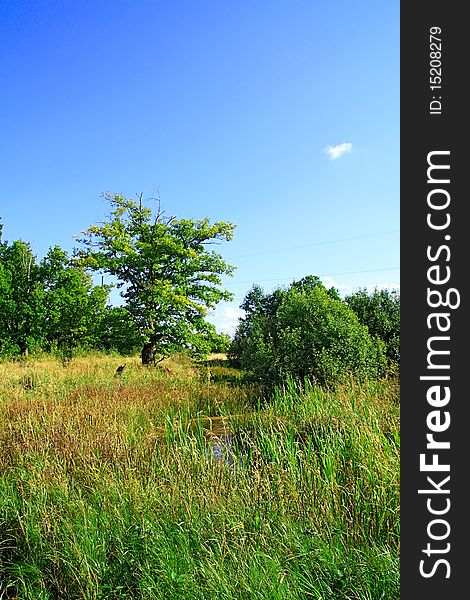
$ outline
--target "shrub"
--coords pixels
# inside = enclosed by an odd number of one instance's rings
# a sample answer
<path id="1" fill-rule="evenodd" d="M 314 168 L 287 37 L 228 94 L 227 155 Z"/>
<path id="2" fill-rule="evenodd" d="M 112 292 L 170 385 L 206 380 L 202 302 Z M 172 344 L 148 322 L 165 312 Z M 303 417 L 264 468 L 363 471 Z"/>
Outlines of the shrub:
<path id="1" fill-rule="evenodd" d="M 380 377 L 386 369 L 385 346 L 382 341 L 371 337 L 366 326 L 362 325 L 356 315 L 347 305 L 318 282 L 315 286 L 300 288 L 294 285 L 283 291 L 277 290 L 277 302 L 266 311 L 267 302 L 259 302 L 257 307 L 241 324 L 234 341 L 230 356 L 238 361 L 243 368 L 250 370 L 264 383 L 278 384 L 288 377 L 312 379 L 324 386 L 344 381 L 351 375 L 359 377 Z"/>

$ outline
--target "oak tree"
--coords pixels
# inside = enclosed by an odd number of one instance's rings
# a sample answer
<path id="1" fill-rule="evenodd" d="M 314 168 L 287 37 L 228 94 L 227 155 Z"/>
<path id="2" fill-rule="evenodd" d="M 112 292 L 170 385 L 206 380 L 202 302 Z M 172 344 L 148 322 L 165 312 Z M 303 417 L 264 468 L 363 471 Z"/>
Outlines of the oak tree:
<path id="1" fill-rule="evenodd" d="M 234 268 L 226 263 L 221 256 L 208 246 L 232 239 L 235 225 L 222 221 L 211 223 L 208 218 L 200 220 L 178 219 L 174 216 L 167 217 L 157 199 L 154 210 L 143 204 L 142 194 L 135 201 L 119 195 L 104 194 L 105 199 L 110 203 L 112 210 L 107 220 L 101 224 L 92 226 L 78 239 L 83 246 L 74 253 L 78 262 L 93 270 L 104 271 L 116 278 L 127 308 L 144 340 L 141 356 L 143 364 L 155 363 L 157 355 L 161 358 L 185 348 L 197 353 L 207 342 L 207 336 L 213 327 L 205 319 L 208 310 L 214 307 L 219 301 L 232 299 L 232 294 L 221 288 L 222 282 L 221 276 L 232 274 Z"/>

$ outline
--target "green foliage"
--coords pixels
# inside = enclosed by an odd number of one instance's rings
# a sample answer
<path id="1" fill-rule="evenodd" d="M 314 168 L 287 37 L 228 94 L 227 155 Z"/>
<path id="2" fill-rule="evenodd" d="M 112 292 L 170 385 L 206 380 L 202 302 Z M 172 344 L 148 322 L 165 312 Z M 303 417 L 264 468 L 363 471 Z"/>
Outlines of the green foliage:
<path id="1" fill-rule="evenodd" d="M 40 264 L 41 277 L 44 287 L 44 304 L 46 312 L 45 326 L 47 339 L 50 345 L 56 346 L 61 354 L 70 358 L 77 346 L 90 347 L 96 344 L 99 331 L 99 324 L 105 309 L 105 305 L 109 291 L 109 286 L 93 286 L 90 276 L 80 267 L 70 264 L 70 260 L 66 252 L 57 247 L 51 248 L 46 256 Z"/>
<path id="2" fill-rule="evenodd" d="M 0 336 L 1 352 L 8 355 L 20 354 L 24 356 L 36 346 L 41 344 L 44 337 L 42 326 L 44 319 L 44 291 L 40 279 L 40 274 L 36 259 L 29 244 L 22 241 L 15 241 L 10 245 L 1 242 L 0 249 Z"/>
<path id="3" fill-rule="evenodd" d="M 232 294 L 220 288 L 222 275 L 232 274 L 233 268 L 224 261 L 220 255 L 207 249 L 209 245 L 232 239 L 234 225 L 226 222 L 210 223 L 208 218 L 196 221 L 165 216 L 158 202 L 156 212 L 143 205 L 141 196 L 136 202 L 117 195 L 104 195 L 113 208 L 109 217 L 101 226 L 91 226 L 80 240 L 85 248 L 76 251 L 76 258 L 79 264 L 92 269 L 105 271 L 119 279 L 118 287 L 124 288 L 121 294 L 126 301 L 126 306 L 145 342 L 142 352 L 142 363 L 154 362 L 156 354 L 168 355 L 185 348 L 197 354 L 205 350 L 208 327 L 205 317 L 208 308 L 213 308 L 219 301 L 231 299 Z"/>
<path id="4" fill-rule="evenodd" d="M 231 338 L 229 334 L 224 332 L 220 333 L 214 332 L 211 342 L 211 352 L 216 353 L 221 353 L 225 354 L 229 352 L 231 342 Z"/>
<path id="5" fill-rule="evenodd" d="M 29 244 L 22 241 L 15 241 L 9 244 L 0 240 L 0 354 L 4 357 L 16 357 L 49 350 L 57 350 L 63 358 L 70 358 L 77 347 L 93 347 L 96 343 L 98 328 L 109 291 L 107 286 L 99 287 L 93 286 L 91 279 L 82 267 L 70 264 L 68 255 L 57 246 L 51 248 L 45 258 L 39 264 Z"/>
<path id="6" fill-rule="evenodd" d="M 371 335 L 385 342 L 387 358 L 390 364 L 398 367 L 400 358 L 400 296 L 398 291 L 394 290 L 381 290 L 375 289 L 373 293 L 369 294 L 365 288 L 349 296 L 347 296 L 345 300 L 347 304 L 356 314 L 359 320 L 362 324 L 367 326 Z"/>
<path id="7" fill-rule="evenodd" d="M 385 365 L 384 343 L 370 336 L 366 327 L 360 323 L 355 313 L 340 300 L 336 290 L 327 290 L 317 278 L 306 278 L 300 282 L 294 283 L 287 289 L 279 289 L 269 295 L 264 295 L 258 285 L 252 288 L 241 306 L 245 311 L 246 316 L 240 323 L 232 344 L 229 357 L 245 369 L 250 370 L 263 382 L 273 384 L 284 381 L 289 377 L 313 379 L 323 386 L 345 381 L 351 374 L 358 377 L 377 377 L 384 373 Z"/>
<path id="8" fill-rule="evenodd" d="M 143 341 L 128 310 L 123 306 L 117 307 L 107 306 L 103 313 L 99 324 L 97 336 L 96 347 L 107 352 L 116 352 L 122 355 L 132 355 L 137 353 L 142 346 Z"/>
<path id="9" fill-rule="evenodd" d="M 39 264 L 28 243 L 19 240 L 9 244 L 1 239 L 2 227 L 0 222 L 0 354 L 4 357 L 26 356 L 29 352 L 56 351 L 67 362 L 78 348 L 116 351 L 122 354 L 132 354 L 144 346 L 142 353 L 143 362 L 154 361 L 156 352 L 166 356 L 182 350 L 189 350 L 193 356 L 204 357 L 212 351 L 226 351 L 229 340 L 216 332 L 215 327 L 205 320 L 206 312 L 221 300 L 229 300 L 233 295 L 219 287 L 222 275 L 232 274 L 233 269 L 217 254 L 206 247 L 232 238 L 234 226 L 229 223 L 219 222 L 211 224 L 207 218 L 199 221 L 166 218 L 158 205 L 156 216 L 149 208 L 118 196 L 106 196 L 114 209 L 108 222 L 99 227 L 91 226 L 82 240 L 86 249 L 77 252 L 74 261 L 59 246 L 52 247 Z M 106 270 L 117 278 L 127 304 L 122 307 L 106 307 L 110 286 L 94 286 L 85 268 Z"/>

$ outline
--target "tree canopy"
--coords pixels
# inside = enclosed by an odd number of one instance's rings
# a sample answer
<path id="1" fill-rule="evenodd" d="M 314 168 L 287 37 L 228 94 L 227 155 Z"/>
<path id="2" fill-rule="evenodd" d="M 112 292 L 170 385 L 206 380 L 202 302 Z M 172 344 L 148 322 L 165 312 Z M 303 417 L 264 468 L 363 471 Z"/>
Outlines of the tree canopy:
<path id="1" fill-rule="evenodd" d="M 18 239 L 11 244 L 2 241 L 0 248 L 0 327 L 2 352 L 8 354 L 17 354 L 26 355 L 31 348 L 40 343 L 44 335 L 42 324 L 44 320 L 44 292 L 40 278 L 40 270 L 35 257 L 29 244 Z"/>
<path id="2" fill-rule="evenodd" d="M 109 291 L 109 286 L 94 286 L 90 277 L 81 267 L 72 264 L 67 253 L 56 246 L 51 248 L 46 256 L 41 262 L 39 267 L 44 293 L 44 309 L 45 315 L 44 328 L 49 342 L 55 344 L 64 357 L 68 358 L 72 357 L 73 349 L 79 346 L 89 347 L 95 344 L 99 331 L 99 323 L 105 310 L 105 306 Z"/>
<path id="3" fill-rule="evenodd" d="M 387 357 L 390 365 L 399 366 L 400 352 L 400 295 L 397 290 L 375 289 L 372 293 L 368 293 L 366 289 L 362 289 L 353 294 L 346 296 L 345 300 L 347 304 L 356 314 L 360 322 L 368 327 L 369 332 L 371 335 L 380 339 L 385 343 Z"/>

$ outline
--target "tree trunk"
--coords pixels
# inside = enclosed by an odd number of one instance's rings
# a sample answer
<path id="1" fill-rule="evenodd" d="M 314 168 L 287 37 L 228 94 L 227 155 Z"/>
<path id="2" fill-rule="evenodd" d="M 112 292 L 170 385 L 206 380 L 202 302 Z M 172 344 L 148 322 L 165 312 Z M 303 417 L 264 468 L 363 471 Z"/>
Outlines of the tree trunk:
<path id="1" fill-rule="evenodd" d="M 144 344 L 141 355 L 142 363 L 144 365 L 148 365 L 152 363 L 155 364 L 156 346 L 155 342 L 152 340 Z"/>

